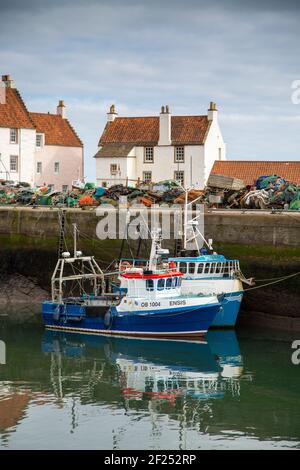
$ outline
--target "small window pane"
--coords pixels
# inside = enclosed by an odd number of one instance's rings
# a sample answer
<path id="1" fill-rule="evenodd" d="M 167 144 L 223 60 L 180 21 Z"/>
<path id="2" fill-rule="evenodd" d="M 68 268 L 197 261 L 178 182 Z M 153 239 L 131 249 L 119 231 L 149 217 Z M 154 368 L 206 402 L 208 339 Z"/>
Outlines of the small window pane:
<path id="1" fill-rule="evenodd" d="M 164 290 L 165 286 L 165 279 L 160 279 L 158 280 L 158 284 L 157 286 L 158 290 Z"/>
<path id="2" fill-rule="evenodd" d="M 59 165 L 60 167 L 59 162 L 55 162 L 54 165 L 54 170 L 55 174 L 58 174 L 59 172 Z"/>
<path id="3" fill-rule="evenodd" d="M 42 162 L 37 162 L 37 174 L 41 174 L 42 172 Z"/>
<path id="4" fill-rule="evenodd" d="M 204 265 L 204 263 L 199 263 L 198 268 L 198 274 L 202 274 Z"/>
<path id="5" fill-rule="evenodd" d="M 42 147 L 42 134 L 37 134 L 36 137 L 36 147 Z"/>
<path id="6" fill-rule="evenodd" d="M 189 268 L 188 270 L 190 274 L 194 274 L 195 272 L 195 263 L 189 263 Z"/>
<path id="7" fill-rule="evenodd" d="M 150 171 L 147 171 L 143 172 L 143 180 L 146 184 L 147 183 L 152 181 L 152 172 Z"/>
<path id="8" fill-rule="evenodd" d="M 111 175 L 116 175 L 118 171 L 118 167 L 117 164 L 111 164 L 110 167 L 110 171 Z"/>
<path id="9" fill-rule="evenodd" d="M 186 273 L 187 271 L 187 263 L 185 262 L 180 262 L 179 267 L 179 271 L 182 273 Z"/>
<path id="10" fill-rule="evenodd" d="M 177 182 L 183 186 L 184 186 L 184 171 L 175 171 L 174 174 L 174 178 Z"/>
<path id="11" fill-rule="evenodd" d="M 13 172 L 17 172 L 18 170 L 18 156 L 10 156 L 10 171 Z"/>
<path id="12" fill-rule="evenodd" d="M 184 147 L 176 147 L 175 150 L 175 161 L 178 162 L 184 162 Z"/>
<path id="13" fill-rule="evenodd" d="M 17 129 L 13 128 L 14 129 L 10 129 L 10 142 L 13 143 L 17 143 L 18 139 L 17 140 L 18 134 Z"/>
<path id="14" fill-rule="evenodd" d="M 145 147 L 145 162 L 153 162 L 154 160 L 154 158 L 153 147 Z"/>
<path id="15" fill-rule="evenodd" d="M 154 289 L 154 283 L 153 279 L 147 279 L 146 282 L 146 289 L 149 291 L 153 291 Z"/>
<path id="16" fill-rule="evenodd" d="M 166 283 L 166 289 L 168 289 L 172 288 L 172 278 L 170 277 L 171 278 L 167 278 Z"/>

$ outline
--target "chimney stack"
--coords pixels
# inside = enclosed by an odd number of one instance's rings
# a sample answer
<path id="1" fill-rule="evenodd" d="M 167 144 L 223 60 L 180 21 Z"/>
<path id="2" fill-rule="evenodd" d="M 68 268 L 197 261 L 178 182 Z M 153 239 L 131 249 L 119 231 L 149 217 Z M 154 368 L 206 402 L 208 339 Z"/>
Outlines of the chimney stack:
<path id="1" fill-rule="evenodd" d="M 113 122 L 118 114 L 115 109 L 115 105 L 113 103 L 110 107 L 110 109 L 108 113 L 107 114 L 107 121 L 109 122 Z"/>
<path id="2" fill-rule="evenodd" d="M 6 104 L 6 88 L 0 81 L 0 105 L 2 104 Z"/>
<path id="3" fill-rule="evenodd" d="M 166 105 L 166 107 L 162 106 L 160 115 L 159 120 L 159 140 L 158 145 L 164 145 L 166 146 L 171 145 L 171 116 L 168 105 Z"/>
<path id="4" fill-rule="evenodd" d="M 2 81 L 6 87 L 7 88 L 14 88 L 14 83 L 10 76 L 11 75 L 2 75 Z"/>
<path id="5" fill-rule="evenodd" d="M 209 121 L 212 121 L 217 119 L 218 112 L 217 110 L 216 103 L 212 102 L 210 102 L 210 104 L 207 115 Z"/>
<path id="6" fill-rule="evenodd" d="M 57 108 L 57 115 L 60 115 L 64 120 L 66 117 L 66 108 L 63 100 L 59 100 L 59 102 Z"/>

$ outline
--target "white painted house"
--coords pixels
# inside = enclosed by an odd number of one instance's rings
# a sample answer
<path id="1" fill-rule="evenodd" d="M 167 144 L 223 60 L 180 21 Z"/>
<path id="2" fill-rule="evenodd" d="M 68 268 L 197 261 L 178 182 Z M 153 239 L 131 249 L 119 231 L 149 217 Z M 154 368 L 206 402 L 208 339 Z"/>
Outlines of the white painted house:
<path id="1" fill-rule="evenodd" d="M 13 82 L 7 74 L 2 79 L 0 91 L 0 179 L 11 180 L 18 182 L 26 182 L 34 186 L 51 185 L 56 190 L 66 190 L 70 188 L 73 180 L 83 179 L 83 145 L 76 133 L 66 118 L 64 102 L 60 100 L 56 114 L 44 113 L 29 113 L 18 90 L 14 86 Z"/>
<path id="2" fill-rule="evenodd" d="M 100 138 L 98 150 L 96 156 L 96 168 L 97 184 L 104 186 L 109 186 L 120 183 L 136 184 L 137 181 L 156 182 L 167 179 L 173 179 L 177 180 L 186 187 L 193 185 L 203 189 L 215 160 L 226 160 L 226 149 L 218 122 L 218 112 L 215 103 L 211 102 L 207 115 L 191 116 L 171 116 L 168 106 L 162 107 L 159 117 L 118 117 L 114 104 L 110 109 L 106 126 Z"/>

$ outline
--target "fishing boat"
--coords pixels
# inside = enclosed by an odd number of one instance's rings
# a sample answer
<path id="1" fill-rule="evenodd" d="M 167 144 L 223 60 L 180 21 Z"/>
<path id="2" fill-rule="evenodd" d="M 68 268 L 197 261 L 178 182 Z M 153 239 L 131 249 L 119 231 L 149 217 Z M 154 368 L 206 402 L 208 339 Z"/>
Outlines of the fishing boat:
<path id="1" fill-rule="evenodd" d="M 188 213 L 197 201 L 188 202 L 188 190 L 186 190 L 186 200 L 184 208 L 184 223 L 183 238 L 179 252 L 176 256 L 167 258 L 168 265 L 175 269 L 182 274 L 182 282 L 181 291 L 183 295 L 191 296 L 194 295 L 209 295 L 222 296 L 221 307 L 212 323 L 211 327 L 220 328 L 228 327 L 231 328 L 235 326 L 242 301 L 244 292 L 243 283 L 252 286 L 254 282 L 253 278 L 246 279 L 241 270 L 239 260 L 235 259 L 228 259 L 223 255 L 216 252 L 212 245 L 213 241 L 211 238 L 207 241 L 198 228 L 198 216 L 193 217 L 188 221 Z M 142 265 L 146 261 L 139 259 L 125 259 L 121 258 L 119 265 L 119 269 L 121 273 L 129 269 Z M 126 278 L 120 276 L 119 279 L 120 284 L 117 288 L 120 293 L 126 293 L 127 287 L 126 282 Z M 189 244 L 194 244 L 194 250 L 188 250 Z M 205 246 L 200 248 L 199 238 Z M 158 251 L 163 251 L 159 245 Z"/>
<path id="2" fill-rule="evenodd" d="M 158 249 L 160 242 L 159 237 L 153 236 L 151 253 L 147 265 L 141 268 L 134 267 L 125 271 L 120 276 L 126 280 L 127 290 L 126 294 L 122 296 L 105 292 L 105 283 L 104 274 L 93 256 L 83 256 L 82 252 L 77 250 L 76 235 L 78 230 L 74 224 L 74 252 L 72 256 L 69 252 L 63 252 L 58 261 L 52 277 L 52 300 L 44 302 L 42 308 L 43 320 L 47 328 L 60 330 L 98 334 L 140 336 L 153 337 L 193 337 L 205 334 L 213 321 L 220 308 L 219 298 L 214 295 L 182 295 L 181 290 L 182 273 L 173 268 L 161 269 L 161 254 Z M 68 283 L 72 284 L 76 295 L 64 295 Z"/>

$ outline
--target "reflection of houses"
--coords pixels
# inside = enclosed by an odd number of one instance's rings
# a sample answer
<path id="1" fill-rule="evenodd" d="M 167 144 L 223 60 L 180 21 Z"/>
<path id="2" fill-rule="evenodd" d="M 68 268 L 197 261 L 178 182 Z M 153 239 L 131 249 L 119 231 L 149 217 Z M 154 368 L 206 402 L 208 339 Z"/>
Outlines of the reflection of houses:
<path id="1" fill-rule="evenodd" d="M 3 433 L 11 428 L 15 427 L 23 418 L 25 414 L 26 409 L 29 403 L 31 396 L 29 392 L 24 392 L 20 393 L 9 391 L 3 395 L 3 390 L 0 394 L 0 433 Z"/>
<path id="2" fill-rule="evenodd" d="M 167 179 L 177 180 L 184 186 L 196 185 L 203 188 L 215 160 L 224 160 L 226 156 L 226 151 L 218 121 L 218 112 L 215 103 L 211 102 L 207 114 L 195 116 L 172 116 L 168 106 L 161 108 L 160 116 L 142 117 L 118 117 L 114 105 L 112 105 L 108 114 L 108 120 L 99 142 L 98 151 L 95 156 L 96 160 L 96 172 L 98 184 L 105 186 L 128 182 L 132 185 L 138 181 L 155 182 Z"/>

